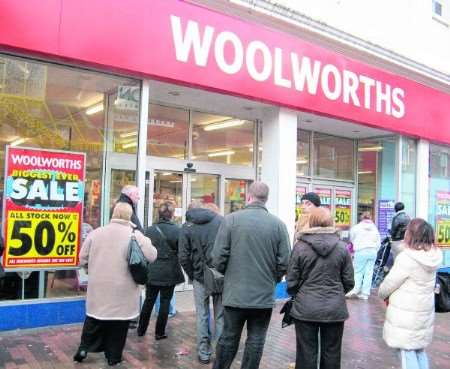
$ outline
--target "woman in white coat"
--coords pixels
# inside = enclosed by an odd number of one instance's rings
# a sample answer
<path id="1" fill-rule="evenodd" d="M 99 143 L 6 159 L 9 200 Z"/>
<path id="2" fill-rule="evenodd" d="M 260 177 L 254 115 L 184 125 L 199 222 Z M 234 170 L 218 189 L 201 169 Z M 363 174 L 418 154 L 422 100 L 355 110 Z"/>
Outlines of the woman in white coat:
<path id="1" fill-rule="evenodd" d="M 442 263 L 442 251 L 434 245 L 434 230 L 424 219 L 416 218 L 409 223 L 404 238 L 405 251 L 398 255 L 391 270 L 379 288 L 379 296 L 384 299 L 388 299 L 388 304 L 383 332 L 383 337 L 388 346 L 400 350 L 402 369 L 429 369 L 427 356 L 424 350 L 432 341 L 434 321 L 434 290 L 437 270 Z"/>

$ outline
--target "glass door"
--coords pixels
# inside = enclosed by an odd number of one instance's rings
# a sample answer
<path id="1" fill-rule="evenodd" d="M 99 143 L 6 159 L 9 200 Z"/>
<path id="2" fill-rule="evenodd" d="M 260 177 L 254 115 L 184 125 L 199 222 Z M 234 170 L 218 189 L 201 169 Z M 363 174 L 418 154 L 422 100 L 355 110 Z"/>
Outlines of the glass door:
<path id="1" fill-rule="evenodd" d="M 175 207 L 174 222 L 180 225 L 183 223 L 184 213 L 184 204 L 186 203 L 183 194 L 183 173 L 171 172 L 155 171 L 153 185 L 153 201 L 152 224 L 158 220 L 158 209 L 161 203 L 168 201 L 172 203 Z"/>
<path id="2" fill-rule="evenodd" d="M 224 214 L 226 215 L 241 209 L 245 207 L 246 203 L 248 187 L 251 183 L 250 181 L 235 179 L 225 179 L 225 189 L 224 210 Z"/>
<path id="3" fill-rule="evenodd" d="M 203 204 L 214 203 L 220 210 L 220 186 L 219 188 L 220 180 L 219 182 L 220 177 L 218 175 L 204 174 L 197 174 L 189 173 L 185 175 L 189 178 L 188 179 L 187 198 L 188 204 L 195 203 L 203 205 Z"/>

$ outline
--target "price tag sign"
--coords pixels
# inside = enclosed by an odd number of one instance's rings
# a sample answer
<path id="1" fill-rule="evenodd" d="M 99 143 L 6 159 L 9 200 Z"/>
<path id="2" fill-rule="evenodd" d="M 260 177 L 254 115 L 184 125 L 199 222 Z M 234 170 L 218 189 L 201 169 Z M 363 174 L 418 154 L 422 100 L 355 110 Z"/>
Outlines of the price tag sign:
<path id="1" fill-rule="evenodd" d="M 78 265 L 84 193 L 85 169 L 85 154 L 68 152 L 31 149 L 26 148 L 8 147 L 5 179 L 4 206 L 4 218 L 5 250 L 3 258 L 3 266 L 5 270 L 31 269 L 46 269 L 60 267 L 74 267 Z"/>
<path id="2" fill-rule="evenodd" d="M 351 221 L 352 199 L 352 192 L 348 190 L 344 190 L 336 189 L 335 206 L 335 223 L 336 227 L 343 229 L 349 229 L 351 226 Z"/>
<path id="3" fill-rule="evenodd" d="M 336 208 L 335 219 L 335 223 L 337 227 L 346 226 L 350 226 L 351 218 L 351 209 L 349 208 Z"/>
<path id="4" fill-rule="evenodd" d="M 437 192 L 436 197 L 436 243 L 441 247 L 450 248 L 450 193 L 446 192 Z"/>

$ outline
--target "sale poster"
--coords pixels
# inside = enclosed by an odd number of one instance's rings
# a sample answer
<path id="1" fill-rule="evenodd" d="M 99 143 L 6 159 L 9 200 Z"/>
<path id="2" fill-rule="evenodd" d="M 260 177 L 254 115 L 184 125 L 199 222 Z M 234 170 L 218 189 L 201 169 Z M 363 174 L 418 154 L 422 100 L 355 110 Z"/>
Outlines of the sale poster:
<path id="1" fill-rule="evenodd" d="M 393 216 L 394 218 L 395 212 L 394 206 L 396 201 L 392 200 L 378 200 L 378 229 L 380 233 L 381 238 L 383 239 L 389 235 L 389 231 L 391 227 L 392 221 Z"/>
<path id="2" fill-rule="evenodd" d="M 7 147 L 6 152 L 5 180 L 3 206 L 5 249 L 3 257 L 3 267 L 7 270 L 30 269 L 46 269 L 66 267 L 74 267 L 78 265 L 84 194 L 85 170 L 85 154 L 69 152 L 13 147 Z"/>
<path id="3" fill-rule="evenodd" d="M 331 211 L 332 203 L 332 190 L 329 188 L 315 188 L 314 192 L 319 196 L 321 202 L 321 206 L 327 208 Z"/>
<path id="4" fill-rule="evenodd" d="M 306 186 L 297 186 L 296 191 L 296 220 L 301 216 L 302 212 L 301 204 L 301 200 L 302 196 L 306 194 L 307 190 Z"/>
<path id="5" fill-rule="evenodd" d="M 352 199 L 352 192 L 349 190 L 342 190 L 336 189 L 335 202 L 335 224 L 337 228 L 344 229 L 349 229 L 351 226 Z"/>
<path id="6" fill-rule="evenodd" d="M 437 192 L 436 195 L 436 243 L 441 247 L 446 248 L 450 248 L 450 192 Z"/>

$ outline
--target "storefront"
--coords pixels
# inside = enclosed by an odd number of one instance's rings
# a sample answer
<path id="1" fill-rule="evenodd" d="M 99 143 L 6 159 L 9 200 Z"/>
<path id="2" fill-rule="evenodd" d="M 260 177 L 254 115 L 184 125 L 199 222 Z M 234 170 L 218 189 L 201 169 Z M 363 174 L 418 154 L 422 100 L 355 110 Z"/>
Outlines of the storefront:
<path id="1" fill-rule="evenodd" d="M 300 195 L 311 189 L 319 193 L 323 202 L 335 215 L 336 223 L 345 233 L 357 220 L 362 211 L 371 211 L 379 224 L 386 223 L 392 202 L 402 200 L 410 214 L 425 217 L 435 225 L 440 246 L 450 246 L 450 167 L 450 130 L 436 127 L 450 127 L 450 115 L 446 111 L 450 98 L 448 94 L 364 64 L 287 34 L 187 3 L 171 0 L 135 1 L 131 9 L 122 2 L 111 3 L 105 0 L 84 2 L 53 1 L 44 7 L 36 0 L 26 4 L 4 1 L 5 22 L 0 23 L 0 181 L 3 195 L 5 147 L 25 147 L 86 153 L 83 222 L 95 228 L 109 221 L 111 207 L 125 184 L 138 184 L 142 195 L 138 210 L 144 225 L 151 225 L 159 202 L 169 200 L 176 204 L 176 222 L 183 222 L 187 207 L 192 200 L 215 203 L 225 215 L 244 206 L 248 184 L 260 178 L 271 186 L 269 209 L 285 221 L 292 234 Z M 0 330 L 80 321 L 83 314 L 85 277 L 75 269 L 10 269 L 0 276 L 0 316 L 11 316 L 11 320 L 0 319 Z M 450 266 L 450 252 L 446 252 L 446 265 Z M 81 13 L 84 19 L 82 28 L 78 21 Z"/>

